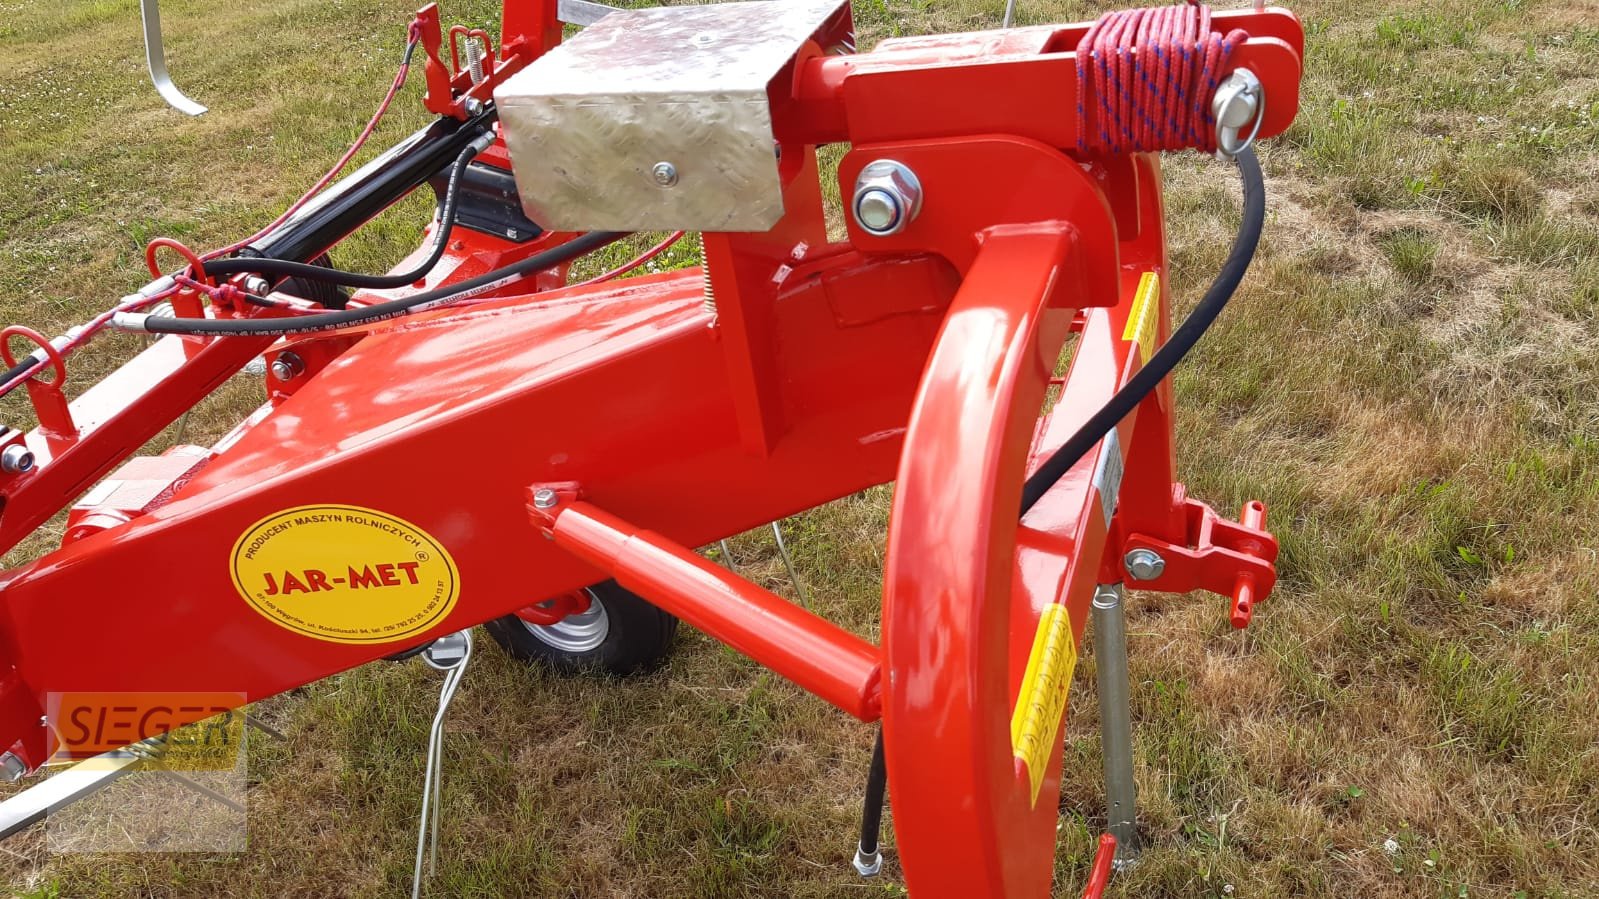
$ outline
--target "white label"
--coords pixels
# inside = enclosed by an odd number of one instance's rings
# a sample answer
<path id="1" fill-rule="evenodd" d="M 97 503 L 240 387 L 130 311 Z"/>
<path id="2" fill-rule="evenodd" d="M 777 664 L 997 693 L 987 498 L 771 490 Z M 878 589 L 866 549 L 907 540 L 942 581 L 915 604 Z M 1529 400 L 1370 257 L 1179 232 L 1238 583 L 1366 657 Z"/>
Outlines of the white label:
<path id="1" fill-rule="evenodd" d="M 1113 428 L 1103 440 L 1099 462 L 1092 481 L 1093 485 L 1100 493 L 1101 504 L 1107 526 L 1110 521 L 1116 508 L 1117 499 L 1124 472 L 1124 463 L 1117 429 Z"/>

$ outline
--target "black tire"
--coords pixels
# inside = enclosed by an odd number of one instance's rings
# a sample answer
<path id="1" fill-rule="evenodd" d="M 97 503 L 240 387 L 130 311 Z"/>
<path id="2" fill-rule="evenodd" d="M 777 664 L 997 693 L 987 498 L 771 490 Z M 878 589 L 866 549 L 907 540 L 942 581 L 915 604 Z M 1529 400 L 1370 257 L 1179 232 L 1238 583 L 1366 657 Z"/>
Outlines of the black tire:
<path id="1" fill-rule="evenodd" d="M 512 657 L 531 664 L 541 664 L 561 674 L 599 671 L 624 676 L 645 672 L 659 665 L 669 653 L 679 620 L 619 585 L 612 579 L 584 589 L 590 599 L 590 610 L 582 615 L 570 616 L 553 626 L 534 625 L 513 614 L 487 622 L 484 628 Z M 603 634 L 595 622 L 603 618 Z"/>

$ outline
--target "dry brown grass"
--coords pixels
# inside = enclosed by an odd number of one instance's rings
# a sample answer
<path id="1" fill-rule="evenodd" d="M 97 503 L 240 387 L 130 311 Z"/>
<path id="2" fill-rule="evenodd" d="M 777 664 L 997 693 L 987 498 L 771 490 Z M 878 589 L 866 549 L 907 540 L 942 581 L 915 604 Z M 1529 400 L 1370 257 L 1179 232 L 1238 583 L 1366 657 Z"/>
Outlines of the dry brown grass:
<path id="1" fill-rule="evenodd" d="M 1234 306 L 1180 373 L 1182 477 L 1222 510 L 1262 497 L 1283 542 L 1282 585 L 1246 635 L 1230 632 L 1215 598 L 1137 595 L 1131 621 L 1140 787 L 1149 853 L 1111 892 L 1131 896 L 1589 896 L 1599 894 L 1599 602 L 1599 79 L 1599 31 L 1588 1 L 1310 2 L 1295 5 L 1311 28 L 1304 110 L 1294 131 L 1265 150 L 1273 214 L 1261 258 Z M 523 670 L 486 648 L 457 700 L 448 747 L 444 858 L 434 895 L 825 896 L 898 892 L 896 873 L 862 884 L 846 867 L 870 733 L 701 636 L 690 633 L 659 676 L 625 683 L 559 680 Z M 167 4 L 175 72 L 214 112 L 190 121 L 165 111 L 142 81 L 131 0 L 22 7 L 0 1 L 0 43 L 13 67 L 0 95 L 0 316 L 49 329 L 139 282 L 138 246 L 156 232 L 217 244 L 279 206 L 351 137 L 390 68 L 408 4 L 392 0 L 237 5 Z M 368 666 L 263 704 L 289 741 L 254 743 L 250 852 L 235 856 L 46 857 L 35 837 L 7 845 L 12 889 L 31 895 L 395 895 L 407 886 L 425 726 L 437 680 L 415 664 Z M 874 637 L 887 491 L 880 489 L 795 518 L 790 538 L 821 612 Z M 1169 199 L 1178 292 L 1191 296 L 1221 259 L 1233 217 L 1233 186 L 1215 165 L 1186 157 L 1171 160 Z M 1059 874 L 1080 884 L 1103 808 L 1090 649 L 1071 700 Z M 998 0 L 861 0 L 862 46 L 890 34 L 996 26 Z M 419 209 L 403 207 L 357 239 L 340 262 L 377 267 L 416 240 Z M 1089 18 L 1107 3 L 1022 0 L 1022 24 Z M 736 539 L 739 561 L 768 586 L 784 583 L 767 536 Z M 194 422 L 197 436 L 215 435 L 255 389 L 241 382 Z M 495 4 L 479 0 L 446 11 L 490 25 Z M 84 371 L 111 365 L 131 344 L 109 341 Z M 394 135 L 422 121 L 415 104 L 404 103 Z"/>

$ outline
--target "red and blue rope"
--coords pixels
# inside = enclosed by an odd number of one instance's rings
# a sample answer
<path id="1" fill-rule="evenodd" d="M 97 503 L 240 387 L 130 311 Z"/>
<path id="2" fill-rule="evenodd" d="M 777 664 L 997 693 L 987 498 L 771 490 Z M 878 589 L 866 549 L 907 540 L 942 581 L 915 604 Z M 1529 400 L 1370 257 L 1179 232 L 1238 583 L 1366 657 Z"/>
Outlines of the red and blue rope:
<path id="1" fill-rule="evenodd" d="M 1210 7 L 1192 2 L 1187 4 L 1109 12 L 1097 19 L 1076 48 L 1078 87 L 1077 107 L 1079 127 L 1078 149 L 1086 153 L 1132 153 L 1193 148 L 1209 154 L 1216 151 L 1215 120 L 1209 104 L 1226 72 L 1234 49 L 1248 39 L 1247 33 L 1236 28 L 1224 35 L 1213 31 Z M 1089 114 L 1091 87 L 1093 114 Z"/>

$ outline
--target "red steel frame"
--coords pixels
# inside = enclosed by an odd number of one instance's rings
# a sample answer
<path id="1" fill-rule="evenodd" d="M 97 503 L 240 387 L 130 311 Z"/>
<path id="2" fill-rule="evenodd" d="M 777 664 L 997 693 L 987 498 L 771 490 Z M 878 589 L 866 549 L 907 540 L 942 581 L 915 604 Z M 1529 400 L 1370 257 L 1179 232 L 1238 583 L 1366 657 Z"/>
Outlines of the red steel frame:
<path id="1" fill-rule="evenodd" d="M 45 696 L 54 691 L 235 691 L 256 700 L 610 577 L 866 722 L 882 718 L 898 841 L 908 884 L 917 896 L 1048 895 L 1058 815 L 1060 723 L 1038 789 L 1012 743 L 1011 720 L 1045 608 L 1062 605 L 1080 642 L 1094 585 L 1123 580 L 1122 557 L 1130 548 L 1156 548 L 1168 561 L 1155 590 L 1211 589 L 1233 597 L 1235 624 L 1272 588 L 1276 547 L 1257 503 L 1231 524 L 1187 496 L 1174 478 L 1172 389 L 1165 383 L 1017 524 L 1022 479 L 1144 363 L 1152 333 L 1129 340 L 1135 293 L 1149 272 L 1159 279 L 1154 335 L 1170 329 L 1159 164 L 1155 155 L 1076 159 L 1074 25 L 890 41 L 860 57 L 802 56 L 772 89 L 787 189 L 785 218 L 768 234 L 705 234 L 706 267 L 565 290 L 558 271 L 476 302 L 357 330 L 297 339 L 165 337 L 61 411 L 60 383 L 29 382 L 44 425 L 24 438 L 39 460 L 30 473 L 0 475 L 0 546 L 12 547 L 256 355 L 293 349 L 309 370 L 286 384 L 268 378 L 270 400 L 215 446 L 170 465 L 168 490 L 124 516 L 78 516 L 65 546 L 0 577 L 4 666 L 0 682 L 0 742 L 35 766 L 52 750 Z M 272 623 L 240 601 L 225 563 L 236 538 L 264 515 L 328 502 L 373 508 L 419 525 L 447 546 L 460 570 L 461 598 L 447 619 L 403 644 L 350 645 L 308 638 Z M 886 481 L 897 481 L 888 545 L 880 648 L 704 560 L 689 549 Z M 851 142 L 838 176 L 845 195 L 866 162 L 893 157 L 917 172 L 927 199 L 921 215 L 900 235 L 827 241 L 814 145 Z M 1303 36 L 1290 12 L 1218 12 L 1217 29 L 1244 28 L 1253 36 L 1234 59 L 1262 77 L 1269 101 L 1260 135 L 1281 133 L 1295 115 Z M 507 0 L 496 81 L 559 41 L 553 0 Z M 460 280 L 567 239 L 556 233 L 523 247 L 462 229 L 426 287 Z M 440 64 L 437 11 L 423 10 L 430 109 L 465 116 L 461 82 Z M 1124 469 L 1117 496 L 1101 497 L 1095 471 Z M 529 490 L 554 488 L 555 506 L 534 508 Z M 1055 377 L 1062 347 L 1076 334 L 1067 375 Z"/>

